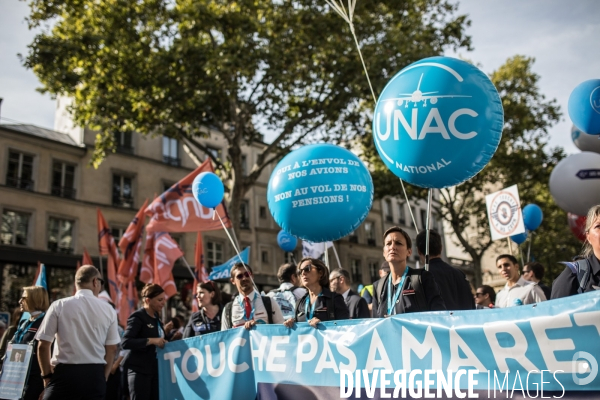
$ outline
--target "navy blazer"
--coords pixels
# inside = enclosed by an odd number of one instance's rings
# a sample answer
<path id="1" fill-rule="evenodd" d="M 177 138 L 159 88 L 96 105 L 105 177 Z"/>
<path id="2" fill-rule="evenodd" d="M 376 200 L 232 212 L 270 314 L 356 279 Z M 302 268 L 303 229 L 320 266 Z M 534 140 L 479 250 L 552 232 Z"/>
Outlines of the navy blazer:
<path id="1" fill-rule="evenodd" d="M 350 290 L 345 300 L 345 302 L 349 311 L 350 317 L 352 319 L 367 318 L 371 318 L 371 313 L 368 307 L 367 301 L 351 289 Z"/>
<path id="2" fill-rule="evenodd" d="M 146 345 L 148 338 L 159 338 L 159 332 L 158 327 L 159 323 L 164 332 L 164 327 L 156 313 L 156 318 L 151 317 L 143 307 L 130 315 L 127 322 L 127 327 L 123 336 L 122 349 L 131 350 L 125 363 L 125 367 L 137 373 L 152 374 L 158 374 L 158 361 L 156 355 L 156 346 L 152 345 Z"/>

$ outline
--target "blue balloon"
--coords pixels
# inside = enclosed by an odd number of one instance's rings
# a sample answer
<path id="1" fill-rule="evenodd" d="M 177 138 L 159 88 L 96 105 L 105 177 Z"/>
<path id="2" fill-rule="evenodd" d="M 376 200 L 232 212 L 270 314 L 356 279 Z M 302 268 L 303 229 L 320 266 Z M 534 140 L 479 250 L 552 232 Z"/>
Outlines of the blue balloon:
<path id="1" fill-rule="evenodd" d="M 519 245 L 523 243 L 527 240 L 528 234 L 528 233 L 526 230 L 525 232 L 518 234 L 514 235 L 510 237 L 513 241 Z"/>
<path id="2" fill-rule="evenodd" d="M 591 135 L 596 135 L 600 134 L 600 79 L 593 79 L 582 82 L 572 92 L 568 101 L 568 112 L 571 119 L 575 126 L 580 130 Z"/>
<path id="3" fill-rule="evenodd" d="M 297 245 L 297 238 L 291 235 L 283 230 L 282 230 L 278 233 L 277 238 L 277 242 L 280 248 L 286 252 L 292 252 L 296 249 Z"/>
<path id="4" fill-rule="evenodd" d="M 194 180 L 192 184 L 192 192 L 197 201 L 203 206 L 209 208 L 215 208 L 222 202 L 224 194 L 224 187 L 222 182 L 218 176 L 211 172 L 201 172 Z"/>
<path id="5" fill-rule="evenodd" d="M 442 188 L 456 185 L 469 179 L 482 170 L 495 153 L 501 138 L 503 123 L 503 110 L 500 98 L 494 86 L 485 74 L 469 63 L 449 57 L 433 57 L 418 61 L 405 68 L 393 77 L 384 89 L 376 105 L 373 123 L 373 136 L 376 147 L 383 161 L 392 172 L 406 182 L 425 188 Z"/>
<path id="6" fill-rule="evenodd" d="M 541 224 L 543 219 L 543 214 L 542 210 L 538 205 L 534 204 L 529 204 L 524 207 L 522 211 L 524 224 L 526 229 L 530 231 L 536 230 Z"/>
<path id="7" fill-rule="evenodd" d="M 358 227 L 367 216 L 371 208 L 373 199 L 373 184 L 369 171 L 357 156 L 344 148 L 330 144 L 314 144 L 302 147 L 283 158 L 275 168 L 268 183 L 267 198 L 270 211 L 278 225 L 284 230 L 295 237 L 312 242 L 334 241 L 347 235 Z"/>

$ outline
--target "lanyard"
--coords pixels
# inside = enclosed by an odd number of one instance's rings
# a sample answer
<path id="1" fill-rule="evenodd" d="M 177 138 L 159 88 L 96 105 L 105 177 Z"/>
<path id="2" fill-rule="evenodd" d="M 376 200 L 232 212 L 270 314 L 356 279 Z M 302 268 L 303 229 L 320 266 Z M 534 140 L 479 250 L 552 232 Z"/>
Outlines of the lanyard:
<path id="1" fill-rule="evenodd" d="M 388 278 L 387 309 L 387 315 L 392 315 L 392 313 L 395 309 L 395 305 L 402 291 L 405 279 L 407 275 L 409 267 L 406 266 L 396 292 L 392 301 L 391 295 L 392 289 L 392 282 L 393 278 L 391 272 Z"/>
<path id="2" fill-rule="evenodd" d="M 21 342 L 25 334 L 30 328 L 37 320 L 45 315 L 45 313 L 43 312 L 37 316 L 34 320 L 30 320 L 28 324 L 21 324 L 14 336 L 14 340 L 13 343 L 16 344 L 21 344 Z"/>
<path id="3" fill-rule="evenodd" d="M 164 331 L 161 325 L 159 318 L 157 316 L 156 321 L 157 319 L 158 334 L 160 338 L 163 338 L 164 336 Z"/>
<path id="4" fill-rule="evenodd" d="M 252 307 L 250 316 L 247 320 L 246 317 L 245 306 L 243 300 L 244 297 L 240 295 L 238 297 L 238 301 L 243 312 L 243 319 L 249 321 L 254 319 L 255 310 L 254 303 L 255 299 L 257 298 L 257 294 L 255 290 L 254 295 L 254 297 L 251 302 Z"/>
<path id="5" fill-rule="evenodd" d="M 311 305 L 310 314 L 309 312 L 310 298 L 310 294 L 307 294 L 307 298 L 305 304 L 305 315 L 307 315 L 307 321 L 311 320 L 313 318 L 317 301 L 319 299 L 316 299 L 314 303 Z M 317 296 L 318 297 L 322 296 L 322 292 Z"/>

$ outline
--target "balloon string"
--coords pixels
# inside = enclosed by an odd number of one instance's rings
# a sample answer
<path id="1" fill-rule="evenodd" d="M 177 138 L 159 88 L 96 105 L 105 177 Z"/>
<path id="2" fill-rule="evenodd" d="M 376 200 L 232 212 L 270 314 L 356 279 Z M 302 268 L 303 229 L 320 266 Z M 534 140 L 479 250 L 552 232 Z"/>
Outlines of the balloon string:
<path id="1" fill-rule="evenodd" d="M 358 51 L 359 55 L 371 92 L 375 105 L 377 102 L 377 98 L 375 94 L 365 62 L 356 36 L 353 22 L 353 18 L 356 0 L 348 0 L 348 13 L 340 0 L 338 5 L 335 0 L 325 0 L 327 4 L 329 4 L 338 15 L 348 23 Z M 415 230 L 418 234 L 419 232 L 406 191 L 402 179 L 399 177 L 401 184 L 405 199 L 409 207 L 409 210 Z"/>

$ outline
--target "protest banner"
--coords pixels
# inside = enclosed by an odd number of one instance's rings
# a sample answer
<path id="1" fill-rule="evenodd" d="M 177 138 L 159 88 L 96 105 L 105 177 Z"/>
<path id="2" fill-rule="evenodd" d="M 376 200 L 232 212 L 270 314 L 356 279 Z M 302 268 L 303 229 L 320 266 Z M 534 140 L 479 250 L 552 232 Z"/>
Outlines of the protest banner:
<path id="1" fill-rule="evenodd" d="M 31 360 L 33 348 L 30 344 L 9 344 L 6 353 L 0 377 L 0 399 L 13 400 L 21 399 L 27 380 L 30 361 L 37 362 L 37 360 Z"/>
<path id="2" fill-rule="evenodd" d="M 514 185 L 493 193 L 486 196 L 486 201 L 488 220 L 490 225 L 491 237 L 493 241 L 501 239 L 525 232 L 525 228 L 522 215 L 521 206 L 517 185 Z"/>

